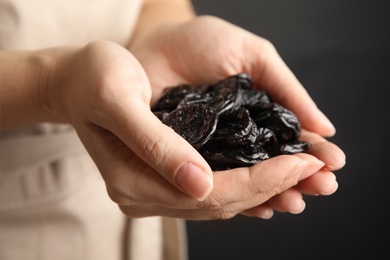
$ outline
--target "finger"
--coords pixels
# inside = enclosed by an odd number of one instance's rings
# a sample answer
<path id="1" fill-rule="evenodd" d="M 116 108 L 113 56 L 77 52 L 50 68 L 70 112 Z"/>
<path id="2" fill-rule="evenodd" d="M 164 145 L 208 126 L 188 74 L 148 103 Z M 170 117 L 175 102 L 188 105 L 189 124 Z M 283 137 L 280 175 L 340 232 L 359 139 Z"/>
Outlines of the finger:
<path id="1" fill-rule="evenodd" d="M 263 203 L 272 197 L 296 185 L 298 181 L 306 178 L 317 172 L 322 168 L 324 164 L 313 156 L 306 154 L 297 154 L 293 155 L 284 155 L 275 157 L 261 162 L 249 168 L 238 168 L 226 171 L 214 172 L 214 178 L 215 186 L 210 198 L 216 204 L 228 206 L 232 210 L 239 212 L 255 207 Z"/>
<path id="2" fill-rule="evenodd" d="M 243 168 L 239 168 L 228 171 L 215 172 L 215 187 L 209 197 L 204 202 L 198 202 L 190 199 L 176 190 L 176 193 L 169 188 L 169 183 L 158 174 L 153 174 L 149 171 L 145 171 L 137 175 L 137 185 L 130 186 L 131 188 L 137 186 L 140 190 L 131 196 L 136 196 L 137 201 L 143 200 L 150 201 L 154 201 L 154 203 L 140 203 L 128 204 L 124 203 L 120 205 L 123 212 L 127 215 L 133 217 L 141 217 L 158 215 L 191 219 L 228 219 L 238 214 L 243 211 L 254 208 L 245 213 L 264 218 L 268 218 L 272 216 L 272 209 L 266 207 L 266 205 L 258 207 L 280 191 L 290 188 L 296 184 L 300 176 L 306 176 L 318 171 L 324 164 L 311 156 L 302 154 L 297 156 L 280 156 L 272 161 L 265 161 L 258 164 L 257 167 Z M 130 192 L 126 184 L 123 192 Z M 124 177 L 115 175 L 119 180 Z"/>
<path id="3" fill-rule="evenodd" d="M 126 215 L 133 218 L 137 218 L 153 216 L 162 216 L 180 218 L 191 220 L 229 219 L 232 218 L 239 213 L 244 216 L 255 217 L 263 219 L 270 219 L 274 214 L 274 210 L 281 212 L 289 212 L 293 214 L 299 214 L 305 209 L 305 203 L 302 199 L 302 194 L 294 189 L 290 189 L 257 206 L 245 210 L 241 212 L 235 211 L 228 212 L 228 211 L 204 209 L 190 210 L 192 209 L 181 209 L 171 208 L 160 205 L 132 205 L 128 206 L 122 205 L 119 206 L 122 212 Z"/>
<path id="4" fill-rule="evenodd" d="M 246 210 L 241 214 L 248 216 L 260 217 L 258 218 L 268 219 L 272 217 L 275 211 L 282 212 L 288 212 L 294 214 L 298 214 L 304 211 L 305 205 L 301 192 L 295 189 L 296 188 L 291 188 L 271 198 L 266 202 L 253 208 Z"/>
<path id="5" fill-rule="evenodd" d="M 282 212 L 288 212 L 294 214 L 298 214 L 302 212 L 305 208 L 305 203 L 300 192 L 294 188 L 291 188 L 281 193 L 276 196 L 271 198 L 268 202 L 271 208 L 272 208 L 277 211 Z"/>
<path id="6" fill-rule="evenodd" d="M 263 219 L 270 219 L 272 218 L 274 214 L 274 210 L 272 208 L 267 202 L 264 203 L 257 206 L 246 210 L 240 213 L 242 214 L 242 215 L 250 217 L 255 217 Z"/>
<path id="7" fill-rule="evenodd" d="M 305 141 L 311 144 L 313 146 L 307 152 L 311 154 L 319 159 L 325 163 L 325 169 L 332 171 L 337 170 L 341 168 L 345 165 L 346 158 L 345 154 L 339 147 L 323 138 L 317 134 L 308 131 L 302 130 L 302 135 L 301 133 L 300 139 Z"/>
<path id="8" fill-rule="evenodd" d="M 297 184 L 296 189 L 300 191 L 302 193 L 308 195 L 330 195 L 334 193 L 337 189 L 338 188 L 338 184 L 336 180 L 336 176 L 331 172 L 324 170 L 322 170 Z"/>
<path id="9" fill-rule="evenodd" d="M 251 75 L 255 84 L 269 93 L 273 100 L 281 104 L 295 113 L 298 117 L 304 128 L 317 133 L 323 136 L 333 136 L 335 133 L 335 128 L 328 118 L 320 111 L 305 89 L 292 72 L 287 66 L 271 43 L 259 37 L 257 41 L 249 41 L 249 50 L 254 50 L 255 53 L 249 52 L 252 56 L 247 59 L 253 62 L 255 70 L 251 69 Z"/>
<path id="10" fill-rule="evenodd" d="M 213 211 L 202 209 L 197 210 L 183 209 L 178 209 L 166 207 L 159 205 L 134 205 L 128 206 L 120 205 L 119 207 L 122 212 L 127 216 L 133 218 L 139 218 L 155 216 L 160 216 L 176 218 L 180 218 L 188 220 L 223 220 L 230 219 L 236 216 L 240 212 L 229 214 L 216 214 L 217 211 Z M 251 217 L 255 217 L 264 219 L 268 219 L 272 218 L 273 214 L 273 210 L 266 202 L 258 206 L 247 210 L 240 214 Z"/>
<path id="11" fill-rule="evenodd" d="M 141 99 L 134 98 L 130 98 L 128 103 L 122 105 L 124 110 L 121 118 L 116 118 L 115 125 L 110 128 L 123 142 L 143 160 L 160 174 L 174 186 L 187 194 L 198 200 L 203 200 L 208 196 L 212 189 L 213 185 L 212 178 L 212 172 L 209 166 L 200 154 L 185 140 L 176 133 L 170 128 L 162 123 L 150 110 L 149 106 L 144 103 Z"/>
<path id="12" fill-rule="evenodd" d="M 175 218 L 179 218 L 189 220 L 212 220 L 229 219 L 235 216 L 235 214 L 219 214 L 220 211 L 215 210 L 197 209 L 180 209 L 167 207 L 160 205 L 129 205 L 131 206 L 120 205 L 119 207 L 122 212 L 127 216 L 133 218 L 139 218 L 155 216 L 159 216 Z"/>
<path id="13" fill-rule="evenodd" d="M 173 206 L 185 204 L 192 198 L 177 189 L 131 150 L 116 136 L 109 131 L 93 125 L 90 125 L 88 130 L 82 129 L 79 134 L 91 156 L 99 169 L 106 183 L 107 189 L 112 200 L 117 203 L 123 205 L 138 204 L 142 203 L 147 204 L 165 204 Z"/>
<path id="14" fill-rule="evenodd" d="M 326 171 L 320 171 L 316 173 L 301 181 L 294 187 L 283 192 L 271 198 L 266 202 L 258 206 L 245 211 L 241 214 L 248 216 L 253 216 L 265 219 L 272 217 L 271 211 L 275 210 L 281 212 L 289 212 L 295 214 L 301 213 L 305 207 L 305 203 L 303 199 L 302 194 L 309 195 L 331 195 L 337 190 L 338 186 L 336 179 L 333 173 Z"/>

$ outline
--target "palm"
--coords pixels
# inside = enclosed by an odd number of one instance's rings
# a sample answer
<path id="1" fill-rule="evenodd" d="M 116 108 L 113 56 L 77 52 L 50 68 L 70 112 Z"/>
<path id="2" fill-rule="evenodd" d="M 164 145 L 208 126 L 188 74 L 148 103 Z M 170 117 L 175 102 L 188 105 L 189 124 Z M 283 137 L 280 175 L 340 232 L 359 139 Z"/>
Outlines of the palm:
<path id="1" fill-rule="evenodd" d="M 244 62 L 241 57 L 236 54 L 242 53 L 236 50 L 243 49 L 244 43 L 244 39 L 247 33 L 237 27 L 215 18 L 199 18 L 190 23 L 182 25 L 172 30 L 169 29 L 165 31 L 165 35 L 156 40 L 148 40 L 147 46 L 143 45 L 142 52 L 134 53 L 141 63 L 147 73 L 152 86 L 153 97 L 152 102 L 156 101 L 164 87 L 171 86 L 186 82 L 194 84 L 211 83 L 233 74 L 241 72 L 245 70 Z"/>

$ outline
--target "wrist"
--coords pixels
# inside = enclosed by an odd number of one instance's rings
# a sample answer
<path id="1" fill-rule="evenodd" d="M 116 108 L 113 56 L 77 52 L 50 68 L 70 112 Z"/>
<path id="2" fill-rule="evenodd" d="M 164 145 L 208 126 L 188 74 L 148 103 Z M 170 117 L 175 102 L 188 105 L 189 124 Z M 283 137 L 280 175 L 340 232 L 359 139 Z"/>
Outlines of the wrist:
<path id="1" fill-rule="evenodd" d="M 73 75 L 70 71 L 72 60 L 79 48 L 71 47 L 59 47 L 57 48 L 52 48 L 40 51 L 38 62 L 42 72 L 39 79 L 40 84 L 37 87 L 39 94 L 38 96 L 40 109 L 48 120 L 51 122 L 56 122 L 69 123 L 68 117 L 66 111 L 66 90 L 69 79 L 69 75 Z"/>
<path id="2" fill-rule="evenodd" d="M 0 60 L 4 61 L 0 63 L 1 113 L 1 129 L 20 127 L 27 125 L 45 122 L 64 122 L 64 119 L 57 113 L 53 107 L 53 90 L 56 86 L 53 86 L 53 73 L 59 61 L 63 58 L 64 54 L 60 49 L 44 49 L 46 50 L 26 51 L 6 51 L 0 52 Z"/>

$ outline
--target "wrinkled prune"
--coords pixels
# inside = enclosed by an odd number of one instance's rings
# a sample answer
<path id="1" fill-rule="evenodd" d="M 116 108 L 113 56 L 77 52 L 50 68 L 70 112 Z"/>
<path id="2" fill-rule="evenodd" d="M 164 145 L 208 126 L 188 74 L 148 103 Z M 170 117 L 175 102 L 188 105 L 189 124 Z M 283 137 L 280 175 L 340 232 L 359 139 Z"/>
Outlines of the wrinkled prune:
<path id="1" fill-rule="evenodd" d="M 249 145 L 251 146 L 243 146 L 231 147 L 224 149 L 219 149 L 219 151 L 202 151 L 201 153 L 208 163 L 213 170 L 222 170 L 234 168 L 239 167 L 246 167 L 251 166 L 261 161 L 268 159 L 269 155 L 267 151 L 261 146 Z"/>
<path id="2" fill-rule="evenodd" d="M 210 108 L 204 104 L 194 104 L 192 105 L 183 105 L 174 110 L 162 119 L 163 123 L 171 127 L 171 128 L 185 139 L 193 146 L 198 150 L 202 145 L 208 141 L 212 134 L 216 130 L 218 118 L 216 111 Z"/>
<path id="3" fill-rule="evenodd" d="M 300 133 L 300 124 L 296 116 L 290 111 L 280 105 L 276 103 L 264 103 L 259 105 L 254 105 L 249 108 L 254 120 L 257 124 L 270 129 L 274 131 L 280 143 L 284 143 L 295 140 L 299 137 Z"/>
<path id="4" fill-rule="evenodd" d="M 190 143 L 206 160 L 214 170 L 222 170 L 240 167 L 247 167 L 275 156 L 283 154 L 291 154 L 307 151 L 311 146 L 308 142 L 298 141 L 301 130 L 300 122 L 294 113 L 280 105 L 272 101 L 265 91 L 254 88 L 252 80 L 247 74 L 241 73 L 227 78 L 214 84 L 197 86 L 185 84 L 165 88 L 162 96 L 152 108 L 152 112 L 162 121 Z"/>
<path id="5" fill-rule="evenodd" d="M 251 145 L 255 144 L 259 134 L 258 128 L 256 124 L 250 116 L 249 111 L 241 107 L 239 110 L 232 114 L 227 115 L 223 115 L 219 117 L 218 126 L 208 143 L 207 146 L 228 146 Z"/>
<path id="6" fill-rule="evenodd" d="M 175 109 L 179 104 L 183 100 L 187 98 L 193 98 L 193 97 L 198 100 L 199 96 L 197 96 L 196 89 L 192 86 L 188 84 L 182 84 L 175 87 L 172 87 L 166 88 L 163 95 L 157 102 L 154 106 L 154 110 L 159 111 L 167 111 L 169 112 Z"/>

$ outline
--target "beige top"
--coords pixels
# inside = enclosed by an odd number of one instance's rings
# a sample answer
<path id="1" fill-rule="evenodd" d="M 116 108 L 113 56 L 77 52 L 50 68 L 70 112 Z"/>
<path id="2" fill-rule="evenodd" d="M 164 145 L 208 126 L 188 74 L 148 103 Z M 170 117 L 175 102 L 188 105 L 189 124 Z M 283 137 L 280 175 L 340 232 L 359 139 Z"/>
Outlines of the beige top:
<path id="1" fill-rule="evenodd" d="M 75 44 L 83 44 L 92 40 L 104 39 L 113 41 L 123 45 L 128 41 L 136 21 L 143 0 L 68 0 L 64 1 L 42 0 L 0 0 L 0 49 L 29 49 L 49 47 L 58 45 Z"/>
<path id="2" fill-rule="evenodd" d="M 185 226 L 183 221 L 169 218 L 153 217 L 138 219 L 127 219 L 109 198 L 100 174 L 78 138 L 73 128 L 67 125 L 53 124 L 41 124 L 0 134 L 0 260 L 58 259 L 75 260 L 117 260 L 121 259 L 142 260 L 167 259 L 172 260 L 187 258 L 186 247 Z M 0 0 L 0 49 L 32 49 L 71 44 L 80 44 L 99 39 L 109 40 L 125 45 L 129 39 L 142 4 L 142 0 L 68 0 L 64 1 L 42 0 Z"/>

